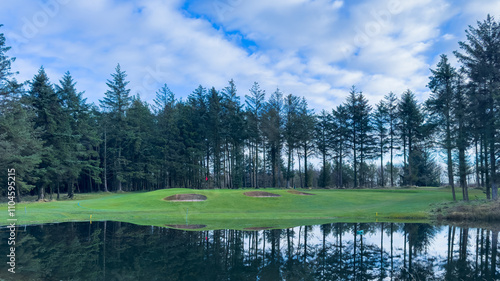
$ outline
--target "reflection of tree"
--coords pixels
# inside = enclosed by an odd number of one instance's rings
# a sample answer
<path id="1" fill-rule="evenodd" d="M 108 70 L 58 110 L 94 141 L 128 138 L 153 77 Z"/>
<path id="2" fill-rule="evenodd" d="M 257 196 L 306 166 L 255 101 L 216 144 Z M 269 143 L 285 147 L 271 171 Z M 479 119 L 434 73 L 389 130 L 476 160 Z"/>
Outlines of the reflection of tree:
<path id="1" fill-rule="evenodd" d="M 493 280 L 498 277 L 497 270 L 498 231 L 450 227 L 440 228 L 421 224 L 365 223 L 351 224 L 341 223 L 293 228 L 284 230 L 241 231 L 234 230 L 194 231 L 182 231 L 157 227 L 146 227 L 123 223 L 108 222 L 92 223 L 72 223 L 27 227 L 25 232 L 20 232 L 16 253 L 18 257 L 18 278 L 32 280 L 230 280 L 480 280 Z M 430 256 L 427 250 L 438 243 L 447 243 L 448 247 L 437 256 Z M 5 245 L 0 245 L 0 251 L 6 250 Z M 0 273 L 0 280 L 6 274 Z"/>
<path id="2" fill-rule="evenodd" d="M 26 275 L 31 279 L 52 280 L 54 276 L 57 276 L 57 280 L 94 280 L 99 279 L 99 270 L 87 270 L 93 268 L 98 261 L 101 242 L 99 236 L 101 231 L 97 229 L 92 230 L 90 237 L 87 235 L 78 237 L 76 233 L 81 233 L 82 229 L 78 229 L 72 222 L 64 225 L 59 224 L 44 226 L 37 226 L 29 227 L 28 233 L 18 233 L 19 240 L 16 245 L 17 271 L 18 277 Z"/>
<path id="3" fill-rule="evenodd" d="M 492 253 L 491 274 L 491 278 L 494 280 L 496 280 L 497 275 L 496 270 L 497 249 L 498 245 L 498 230 L 494 230 L 493 232 L 492 230 Z"/>

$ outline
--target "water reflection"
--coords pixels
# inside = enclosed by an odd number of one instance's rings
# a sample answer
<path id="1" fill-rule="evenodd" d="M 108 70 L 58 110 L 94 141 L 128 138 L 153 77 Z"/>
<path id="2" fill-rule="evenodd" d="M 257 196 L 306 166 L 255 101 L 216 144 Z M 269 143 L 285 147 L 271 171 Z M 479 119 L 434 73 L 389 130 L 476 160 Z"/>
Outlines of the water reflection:
<path id="1" fill-rule="evenodd" d="M 493 280 L 498 277 L 498 230 L 475 228 L 460 228 L 452 226 L 434 226 L 426 224 L 406 224 L 390 223 L 354 224 L 338 223 L 278 230 L 242 231 L 233 230 L 187 231 L 156 227 L 147 227 L 117 222 L 97 222 L 91 223 L 69 223 L 18 227 L 16 253 L 17 263 L 15 276 L 5 270 L 0 271 L 0 277 L 9 280 L 261 280 Z M 0 252 L 8 254 L 7 243 L 1 243 Z M 8 233 L 3 228 L 1 241 L 6 241 Z"/>

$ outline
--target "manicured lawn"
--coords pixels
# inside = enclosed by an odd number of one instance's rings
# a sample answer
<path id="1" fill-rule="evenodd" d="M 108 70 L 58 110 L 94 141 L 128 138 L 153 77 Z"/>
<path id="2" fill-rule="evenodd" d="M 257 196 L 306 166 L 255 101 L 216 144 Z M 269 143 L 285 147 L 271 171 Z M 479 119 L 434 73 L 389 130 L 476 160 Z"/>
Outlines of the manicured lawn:
<path id="1" fill-rule="evenodd" d="M 16 205 L 16 216 L 19 224 L 30 224 L 71 221 L 89 221 L 92 215 L 92 221 L 102 221 L 107 220 L 128 222 L 141 225 L 165 226 L 171 224 L 186 224 L 186 215 L 188 224 L 199 224 L 206 225 L 206 229 L 242 229 L 252 227 L 288 227 L 300 225 L 336 222 L 427 222 L 431 217 L 430 212 L 433 204 L 452 201 L 450 189 L 436 188 L 413 189 L 319 190 L 303 190 L 316 196 L 295 195 L 281 189 L 265 189 L 265 191 L 280 194 L 282 197 L 268 198 L 256 198 L 242 195 L 251 190 L 213 190 L 167 189 L 150 192 L 77 194 L 73 200 L 46 202 L 21 203 Z M 195 193 L 205 195 L 208 200 L 200 202 L 169 202 L 162 199 L 178 193 Z M 481 191 L 471 190 L 471 199 L 476 195 L 483 198 Z M 6 204 L 0 204 L 4 210 L 8 209 Z M 459 197 L 462 193 L 456 192 Z"/>

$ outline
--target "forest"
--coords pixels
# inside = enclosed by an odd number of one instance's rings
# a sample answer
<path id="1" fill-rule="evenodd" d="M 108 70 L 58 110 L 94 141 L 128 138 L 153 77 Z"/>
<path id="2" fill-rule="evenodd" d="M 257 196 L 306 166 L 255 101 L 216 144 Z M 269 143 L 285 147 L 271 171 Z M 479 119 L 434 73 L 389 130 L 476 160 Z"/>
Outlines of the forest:
<path id="1" fill-rule="evenodd" d="M 318 112 L 309 107 L 305 98 L 276 89 L 266 92 L 256 81 L 250 89 L 237 89 L 236 82 L 231 79 L 223 89 L 199 85 L 184 99 L 177 98 L 166 84 L 156 92 L 155 102 L 147 103 L 128 89 L 127 72 L 118 65 L 107 81 L 108 90 L 98 104 L 89 103 L 69 71 L 55 83 L 41 67 L 32 80 L 20 84 L 11 68 L 16 59 L 9 56 L 5 37 L 0 33 L 0 171 L 15 168 L 17 200 L 28 194 L 37 196 L 39 200 L 63 196 L 73 197 L 76 192 L 103 192 L 151 190 L 178 187 L 206 189 L 268 188 L 360 188 L 450 185 L 454 200 L 460 191 L 464 200 L 468 200 L 468 186 L 483 187 L 487 199 L 497 199 L 497 169 L 500 152 L 500 25 L 492 16 L 466 29 L 466 40 L 459 42 L 459 49 L 453 53 L 461 66 L 454 67 L 446 55 L 441 55 L 439 63 L 431 69 L 428 85 L 431 94 L 427 100 L 420 102 L 410 88 L 402 93 L 389 93 L 375 105 L 371 105 L 361 90 L 353 86 L 344 102 L 335 108 Z"/>

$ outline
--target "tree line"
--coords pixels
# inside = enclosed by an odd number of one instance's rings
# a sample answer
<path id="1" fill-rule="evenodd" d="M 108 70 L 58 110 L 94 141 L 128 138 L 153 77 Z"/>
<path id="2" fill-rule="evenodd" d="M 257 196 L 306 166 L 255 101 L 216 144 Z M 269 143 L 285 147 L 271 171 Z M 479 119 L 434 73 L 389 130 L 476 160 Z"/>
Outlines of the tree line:
<path id="1" fill-rule="evenodd" d="M 9 57 L 4 35 L 0 33 L 0 164 L 3 170 L 14 167 L 17 175 L 17 200 L 24 194 L 37 194 L 39 199 L 64 193 L 72 199 L 74 192 L 151 190 L 176 187 L 197 188 L 335 187 L 340 188 L 412 186 L 434 186 L 442 184 L 439 151 L 443 151 L 448 184 L 456 201 L 456 185 L 461 188 L 463 200 L 468 200 L 468 186 L 472 184 L 483 187 L 487 198 L 497 199 L 500 111 L 500 25 L 489 14 L 485 20 L 467 28 L 465 41 L 459 42 L 460 50 L 453 52 L 460 63 L 460 68 L 453 67 L 445 54 L 431 71 L 428 86 L 432 93 L 428 99 L 420 104 L 412 90 L 407 90 L 399 95 L 390 92 L 377 105 L 371 106 L 363 93 L 353 86 L 344 102 L 332 110 L 315 113 L 308 105 L 305 98 L 275 90 L 269 96 L 255 81 L 242 102 L 233 79 L 221 90 L 199 86 L 184 100 L 176 98 L 166 84 L 156 92 L 154 103 L 150 104 L 142 100 L 139 95 L 131 95 L 126 72 L 118 65 L 107 81 L 108 90 L 97 105 L 86 101 L 69 71 L 56 83 L 52 83 L 42 67 L 30 82 L 18 83 L 10 67 L 16 58 Z M 320 168 L 316 169 L 310 162 L 319 158 Z"/>

